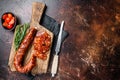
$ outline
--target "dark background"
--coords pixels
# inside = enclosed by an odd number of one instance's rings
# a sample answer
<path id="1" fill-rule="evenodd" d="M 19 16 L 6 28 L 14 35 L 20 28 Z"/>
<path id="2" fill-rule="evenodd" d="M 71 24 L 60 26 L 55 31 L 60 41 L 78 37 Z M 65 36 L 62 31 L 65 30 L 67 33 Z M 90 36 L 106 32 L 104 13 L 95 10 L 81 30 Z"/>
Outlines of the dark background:
<path id="1" fill-rule="evenodd" d="M 120 80 L 120 1 L 118 0 L 0 0 L 0 17 L 4 12 L 9 11 L 7 12 L 12 12 L 17 16 L 19 24 L 27 23 L 30 22 L 32 10 L 32 2 L 35 1 L 41 2 L 45 3 L 47 7 L 45 13 L 46 14 L 51 17 L 55 19 L 55 20 L 60 23 L 64 19 L 65 23 L 64 29 L 69 32 L 69 36 L 64 42 L 62 46 L 62 49 L 60 54 L 59 67 L 57 75 L 55 78 L 51 78 L 50 70 L 50 66 L 47 74 L 40 74 L 35 76 L 35 77 L 28 74 L 27 75 L 18 73 L 16 72 L 11 72 L 8 66 L 8 62 L 13 36 L 14 31 L 9 32 L 2 28 L 1 23 L 0 24 L 0 80 L 53 80 Z M 51 63 L 53 61 L 50 61 L 50 65 Z"/>

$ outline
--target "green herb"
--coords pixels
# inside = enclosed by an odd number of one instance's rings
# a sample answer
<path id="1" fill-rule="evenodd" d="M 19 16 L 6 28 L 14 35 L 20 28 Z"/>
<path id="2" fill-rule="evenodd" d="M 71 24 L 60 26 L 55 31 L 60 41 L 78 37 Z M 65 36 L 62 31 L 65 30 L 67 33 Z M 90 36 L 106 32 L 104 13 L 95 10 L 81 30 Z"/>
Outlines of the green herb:
<path id="1" fill-rule="evenodd" d="M 15 44 L 15 50 L 17 50 L 19 48 L 20 44 L 22 41 L 25 35 L 28 28 L 29 28 L 29 24 L 26 24 L 22 25 L 17 25 L 15 35 L 14 46 Z"/>

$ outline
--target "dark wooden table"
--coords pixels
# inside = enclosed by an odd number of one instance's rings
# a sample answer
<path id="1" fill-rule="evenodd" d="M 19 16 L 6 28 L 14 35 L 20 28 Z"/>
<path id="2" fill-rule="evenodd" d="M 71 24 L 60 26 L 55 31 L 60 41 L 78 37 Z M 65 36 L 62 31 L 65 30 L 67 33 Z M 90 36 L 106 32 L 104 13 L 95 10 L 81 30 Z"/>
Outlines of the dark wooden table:
<path id="1" fill-rule="evenodd" d="M 4 12 L 9 11 L 15 13 L 18 19 L 20 25 L 21 24 L 29 22 L 30 22 L 32 9 L 32 3 L 33 1 L 44 2 L 47 6 L 46 12 L 44 13 L 53 18 L 57 21 L 60 22 L 65 19 L 65 28 L 69 33 L 69 37 L 64 41 L 60 55 L 59 67 L 57 75 L 55 78 L 51 78 L 50 69 L 49 69 L 47 74 L 41 74 L 34 77 L 30 75 L 21 74 L 16 72 L 11 72 L 8 66 L 8 62 L 13 36 L 14 31 L 10 32 L 5 30 L 1 27 L 1 22 L 0 25 L 0 80 L 120 80 L 120 1 L 118 0 L 0 0 L 0 17 Z"/>

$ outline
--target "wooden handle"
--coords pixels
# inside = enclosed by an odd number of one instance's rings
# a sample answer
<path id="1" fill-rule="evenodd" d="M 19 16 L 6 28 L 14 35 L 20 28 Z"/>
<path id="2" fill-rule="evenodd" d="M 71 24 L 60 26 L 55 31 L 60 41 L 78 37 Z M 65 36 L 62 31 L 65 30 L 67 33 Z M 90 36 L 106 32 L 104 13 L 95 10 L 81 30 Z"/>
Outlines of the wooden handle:
<path id="1" fill-rule="evenodd" d="M 58 55 L 54 55 L 53 64 L 52 62 L 52 67 L 51 72 L 53 78 L 57 72 L 58 66 Z"/>
<path id="2" fill-rule="evenodd" d="M 38 2 L 33 2 L 32 7 L 32 16 L 31 23 L 39 23 L 41 19 L 43 12 L 44 12 L 45 4 Z"/>

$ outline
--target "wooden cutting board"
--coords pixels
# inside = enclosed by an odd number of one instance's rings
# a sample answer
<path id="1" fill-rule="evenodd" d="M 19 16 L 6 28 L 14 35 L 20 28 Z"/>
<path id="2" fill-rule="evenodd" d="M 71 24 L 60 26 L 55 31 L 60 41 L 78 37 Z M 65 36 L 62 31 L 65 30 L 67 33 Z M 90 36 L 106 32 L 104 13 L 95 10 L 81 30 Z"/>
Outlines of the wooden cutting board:
<path id="1" fill-rule="evenodd" d="M 39 23 L 41 19 L 45 6 L 45 4 L 37 2 L 33 2 L 32 7 L 32 20 L 31 18 L 30 28 L 33 27 L 37 28 L 38 31 L 46 31 L 51 37 L 51 44 L 53 40 L 53 33 L 51 32 L 41 25 Z M 50 49 L 47 53 L 47 59 L 46 60 L 42 60 L 37 58 L 36 65 L 32 70 L 31 73 L 34 75 L 44 73 L 48 72 L 47 71 L 49 60 L 51 49 L 50 47 Z M 15 33 L 14 36 L 12 45 L 10 55 L 8 64 L 11 70 L 12 71 L 16 71 L 15 67 L 14 66 L 14 57 L 16 53 L 14 45 L 14 43 Z M 32 44 L 28 50 L 28 52 L 27 52 L 25 57 L 24 64 L 26 64 L 29 60 L 31 56 L 33 49 L 33 47 Z M 16 34 L 16 31 L 15 32 Z"/>

